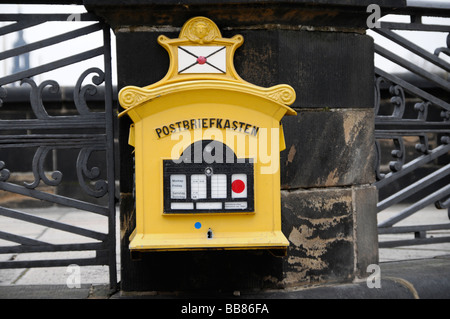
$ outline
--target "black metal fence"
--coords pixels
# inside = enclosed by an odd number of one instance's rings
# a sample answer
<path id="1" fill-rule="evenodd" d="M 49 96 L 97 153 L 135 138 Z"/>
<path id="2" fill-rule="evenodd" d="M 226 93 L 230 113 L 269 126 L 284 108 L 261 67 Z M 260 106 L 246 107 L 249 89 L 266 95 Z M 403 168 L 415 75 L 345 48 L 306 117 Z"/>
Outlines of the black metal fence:
<path id="1" fill-rule="evenodd" d="M 0 29 L 0 38 L 51 22 L 69 23 L 77 28 L 27 43 L 0 52 L 0 62 L 20 57 L 26 58 L 34 51 L 64 43 L 66 56 L 41 64 L 16 68 L 9 74 L 0 78 L 0 192 L 22 196 L 60 207 L 66 207 L 103 216 L 107 219 L 107 232 L 100 232 L 23 212 L 0 200 L 0 216 L 38 225 L 81 236 L 88 240 L 64 244 L 55 244 L 13 233 L 6 229 L 0 229 L 0 255 L 13 254 L 94 251 L 95 257 L 69 259 L 65 258 L 0 261 L 0 269 L 78 265 L 108 265 L 111 287 L 117 284 L 116 269 L 114 147 L 114 121 L 111 73 L 110 29 L 91 14 L 0 14 L 0 22 L 6 22 Z M 380 193 L 380 200 L 377 206 L 379 213 L 398 203 L 406 203 L 403 210 L 379 224 L 379 234 L 413 233 L 415 238 L 405 240 L 380 242 L 380 248 L 410 245 L 449 242 L 450 236 L 434 237 L 426 235 L 431 231 L 450 229 L 450 223 L 426 225 L 394 226 L 401 221 L 433 203 L 439 209 L 450 209 L 450 166 L 449 162 L 450 140 L 450 84 L 445 77 L 450 70 L 450 34 L 447 38 L 447 47 L 437 48 L 432 54 L 393 30 L 450 33 L 450 25 L 424 24 L 418 11 L 409 15 L 410 23 L 381 22 L 381 28 L 372 29 L 379 35 L 390 40 L 439 68 L 442 74 L 429 71 L 381 46 L 375 44 L 375 52 L 417 76 L 398 76 L 375 67 L 375 132 L 377 152 L 376 185 Z M 77 77 L 69 91 L 53 79 L 47 77 L 50 71 L 63 69 L 100 56 L 103 60 L 103 70 L 97 66 L 77 70 Z M 88 49 L 72 48 L 69 43 L 73 40 L 95 33 L 102 34 L 102 43 Z M 29 99 L 25 105 L 19 105 L 13 94 L 19 89 L 28 91 Z M 94 108 L 88 102 L 88 97 L 99 96 Z M 24 178 L 23 163 L 28 163 Z"/>
<path id="2" fill-rule="evenodd" d="M 0 216 L 38 225 L 81 236 L 83 240 L 65 244 L 47 242 L 14 233 L 7 229 L 0 229 L 0 254 L 50 253 L 91 251 L 95 255 L 91 257 L 73 258 L 47 257 L 24 261 L 14 260 L 0 261 L 0 269 L 9 268 L 53 267 L 75 264 L 80 266 L 91 265 L 108 265 L 110 284 L 113 288 L 117 285 L 115 222 L 114 126 L 111 67 L 110 29 L 91 13 L 77 14 L 0 14 L 0 21 L 5 22 L 0 28 L 0 37 L 13 34 L 19 35 L 24 30 L 30 30 L 29 34 L 43 37 L 30 29 L 57 20 L 55 35 L 31 41 L 0 52 L 0 62 L 17 57 L 25 57 L 36 50 L 63 44 L 63 50 L 55 49 L 57 57 L 49 62 L 17 68 L 0 79 L 0 193 L 18 195 L 29 199 L 40 200 L 40 206 L 50 205 L 58 207 L 68 207 L 75 210 L 104 216 L 106 232 L 97 231 L 25 212 L 0 199 Z M 63 70 L 68 76 L 76 72 L 78 79 L 70 86 L 70 92 L 53 79 L 46 79 L 53 70 Z M 86 49 L 73 43 L 74 39 L 94 34 L 99 34 L 101 41 L 93 48 Z M 19 87 L 22 93 L 28 89 L 29 100 L 19 105 L 13 96 Z M 92 62 L 93 66 L 83 70 L 79 64 L 98 57 L 103 61 L 103 70 Z M 90 108 L 87 97 L 101 95 L 94 108 Z M 58 32 L 57 25 L 70 24 L 71 31 Z M 75 71 L 65 71 L 66 67 L 75 65 Z M 50 95 L 52 107 L 45 107 Z M 71 102 L 67 102 L 68 95 L 73 98 Z M 24 163 L 28 163 L 28 167 L 24 169 Z"/>
<path id="3" fill-rule="evenodd" d="M 413 245 L 450 242 L 450 237 L 430 234 L 430 232 L 450 229 L 450 223 L 403 226 L 396 225 L 408 217 L 433 204 L 438 209 L 448 209 L 450 205 L 450 187 L 449 182 L 450 166 L 449 162 L 450 140 L 450 83 L 446 78 L 450 69 L 450 23 L 444 20 L 444 24 L 423 23 L 421 14 L 416 12 L 402 17 L 408 17 L 410 21 L 405 23 L 395 22 L 381 22 L 381 28 L 373 29 L 381 38 L 392 41 L 392 46 L 398 45 L 409 52 L 406 56 L 394 53 L 390 46 L 381 46 L 375 43 L 375 53 L 403 68 L 405 72 L 396 75 L 375 67 L 375 93 L 375 132 L 377 152 L 376 185 L 379 191 L 378 213 L 392 206 L 401 203 L 402 210 L 379 223 L 379 234 L 414 234 L 410 239 L 380 241 L 379 248 Z M 435 48 L 434 53 L 414 43 L 403 33 L 397 31 L 447 32 L 447 47 Z M 434 67 L 430 68 L 411 61 L 410 56 L 419 57 Z"/>

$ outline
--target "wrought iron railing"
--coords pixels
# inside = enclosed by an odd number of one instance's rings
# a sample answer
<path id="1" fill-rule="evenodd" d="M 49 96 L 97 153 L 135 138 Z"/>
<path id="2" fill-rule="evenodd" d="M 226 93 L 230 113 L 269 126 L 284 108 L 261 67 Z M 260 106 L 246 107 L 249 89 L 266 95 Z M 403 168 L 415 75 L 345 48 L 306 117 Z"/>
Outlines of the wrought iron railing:
<path id="1" fill-rule="evenodd" d="M 380 240 L 379 247 L 383 248 L 412 245 L 450 242 L 450 237 L 446 235 L 440 236 L 429 232 L 450 230 L 450 223 L 415 225 L 397 225 L 408 217 L 433 204 L 439 209 L 448 209 L 450 205 L 450 166 L 449 162 L 450 140 L 450 83 L 446 78 L 450 69 L 450 24 L 424 24 L 421 17 L 417 12 L 406 16 L 410 18 L 410 23 L 388 22 L 381 22 L 381 28 L 373 29 L 380 39 L 388 39 L 422 60 L 433 65 L 433 71 L 393 52 L 390 47 L 381 47 L 375 40 L 375 53 L 408 71 L 400 74 L 393 74 L 376 67 L 375 92 L 375 133 L 377 154 L 376 183 L 380 197 L 377 207 L 379 213 L 397 204 L 402 203 L 402 209 L 378 224 L 379 234 L 415 234 L 412 238 L 397 240 Z M 433 53 L 419 46 L 402 34 L 397 31 L 448 32 L 447 47 L 436 48 Z"/>
<path id="2" fill-rule="evenodd" d="M 75 252 L 94 252 L 94 256 L 71 258 L 50 257 L 22 260 L 15 258 L 0 262 L 0 268 L 54 267 L 74 264 L 81 265 L 108 265 L 110 285 L 115 287 L 117 283 L 115 224 L 114 131 L 111 66 L 110 29 L 91 13 L 77 14 L 75 20 L 71 14 L 0 14 L 0 21 L 7 21 L 0 29 L 0 37 L 21 32 L 30 28 L 43 25 L 52 20 L 71 25 L 72 30 L 12 48 L 0 52 L 0 62 L 14 57 L 32 53 L 36 50 L 64 43 L 63 49 L 55 60 L 15 71 L 0 78 L 0 190 L 43 201 L 49 204 L 105 216 L 107 231 L 98 231 L 25 212 L 0 202 L 0 216 L 6 217 L 83 237 L 81 241 L 75 240 L 71 243 L 50 242 L 15 233 L 13 229 L 0 229 L 0 239 L 8 244 L 0 245 L 0 254 L 9 254 Z M 78 70 L 78 79 L 69 92 L 53 79 L 39 80 L 48 76 L 49 72 L 87 61 L 95 57 L 102 58 L 102 69 L 94 64 L 86 70 Z M 81 49 L 71 44 L 74 39 L 95 33 L 100 34 L 101 43 L 96 43 L 94 48 Z M 16 103 L 11 95 L 18 88 L 29 88 L 28 101 L 24 104 Z M 93 109 L 87 104 L 87 97 L 100 93 L 100 107 Z M 44 98 L 45 94 L 55 97 L 57 106 L 50 110 Z M 30 171 L 27 181 L 19 181 L 15 176 Z M 67 98 L 61 95 L 73 95 L 73 103 L 67 103 Z M 65 192 L 60 190 L 65 183 L 69 183 Z M 29 157 L 31 166 L 23 167 Z M 62 58 L 62 53 L 70 55 Z M 72 72 L 65 71 L 68 77 Z M 38 35 L 30 31 L 29 35 Z M 78 50 L 74 55 L 69 53 Z"/>

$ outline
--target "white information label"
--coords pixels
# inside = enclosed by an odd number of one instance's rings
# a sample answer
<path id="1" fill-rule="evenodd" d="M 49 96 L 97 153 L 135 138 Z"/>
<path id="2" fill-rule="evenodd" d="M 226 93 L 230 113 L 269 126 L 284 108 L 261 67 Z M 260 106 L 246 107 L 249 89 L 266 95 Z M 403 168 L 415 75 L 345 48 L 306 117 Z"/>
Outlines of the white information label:
<path id="1" fill-rule="evenodd" d="M 215 174 L 211 176 L 211 197 L 214 198 L 226 198 L 227 196 L 227 178 L 225 174 Z"/>
<path id="2" fill-rule="evenodd" d="M 171 199 L 186 199 L 186 175 L 180 174 L 173 174 L 175 175 L 170 175 L 170 189 Z"/>
<path id="3" fill-rule="evenodd" d="M 171 204 L 171 209 L 174 210 L 193 210 L 194 208 L 194 204 L 192 203 L 174 202 L 172 203 Z"/>
<path id="4" fill-rule="evenodd" d="M 206 175 L 202 174 L 194 174 L 192 175 L 191 176 L 191 198 L 194 199 L 203 199 L 207 198 L 207 182 Z"/>
<path id="5" fill-rule="evenodd" d="M 247 202 L 225 202 L 225 209 L 234 210 L 238 210 L 247 209 Z"/>
<path id="6" fill-rule="evenodd" d="M 222 209 L 222 203 L 220 202 L 199 202 L 196 204 L 196 208 L 199 209 L 218 209 L 218 210 Z"/>

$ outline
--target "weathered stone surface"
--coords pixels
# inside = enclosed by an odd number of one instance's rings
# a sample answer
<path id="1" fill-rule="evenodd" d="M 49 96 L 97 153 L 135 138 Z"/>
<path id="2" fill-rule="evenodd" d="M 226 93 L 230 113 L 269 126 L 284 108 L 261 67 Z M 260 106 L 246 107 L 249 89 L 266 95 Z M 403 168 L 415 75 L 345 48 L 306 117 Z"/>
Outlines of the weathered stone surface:
<path id="1" fill-rule="evenodd" d="M 214 17 L 215 21 L 231 26 L 249 26 L 261 24 L 280 24 L 296 26 L 327 26 L 337 28 L 365 29 L 367 16 L 366 8 L 370 4 L 379 4 L 384 14 L 388 13 L 392 7 L 397 7 L 403 4 L 403 0 L 302 0 L 280 1 L 264 1 L 256 0 L 252 1 L 198 0 L 194 1 L 162 0 L 155 1 L 141 0 L 83 0 L 82 2 L 89 11 L 94 11 L 98 15 L 104 17 L 109 24 L 114 28 L 122 26 L 165 25 L 181 26 L 186 20 L 194 16 L 200 16 Z M 79 2 L 82 0 L 73 0 Z"/>
<path id="2" fill-rule="evenodd" d="M 297 116 L 286 117 L 282 120 L 286 143 L 286 148 L 281 154 L 281 181 L 282 189 L 317 187 L 328 187 L 367 184 L 374 182 L 375 162 L 375 148 L 373 132 L 374 128 L 374 119 L 373 110 L 351 109 L 353 110 L 338 110 L 318 112 L 299 111 Z"/>
<path id="3" fill-rule="evenodd" d="M 290 243 L 287 260 L 285 264 L 283 284 L 286 286 L 324 282 L 343 281 L 351 280 L 353 276 L 354 262 L 353 221 L 353 198 L 351 187 L 342 189 L 328 189 L 281 191 L 282 207 L 282 228 Z"/>
<path id="4" fill-rule="evenodd" d="M 371 264 L 377 264 L 379 260 L 378 249 L 378 240 L 377 213 L 376 206 L 378 202 L 378 191 L 375 186 L 362 186 L 358 187 L 354 187 L 354 205 L 355 209 L 354 222 L 356 264 L 355 275 L 361 277 L 366 277 L 371 274 L 367 272 L 367 267 Z"/>
<path id="5" fill-rule="evenodd" d="M 244 44 L 236 50 L 235 59 L 236 69 L 243 79 L 252 83 L 262 86 L 270 86 L 282 83 L 290 84 L 296 90 L 296 100 L 291 107 L 298 108 L 373 108 L 374 102 L 373 78 L 373 39 L 367 35 L 332 32 L 317 32 L 271 29 L 261 30 L 235 30 L 223 32 L 224 36 L 230 37 L 238 33 L 244 36 Z"/>

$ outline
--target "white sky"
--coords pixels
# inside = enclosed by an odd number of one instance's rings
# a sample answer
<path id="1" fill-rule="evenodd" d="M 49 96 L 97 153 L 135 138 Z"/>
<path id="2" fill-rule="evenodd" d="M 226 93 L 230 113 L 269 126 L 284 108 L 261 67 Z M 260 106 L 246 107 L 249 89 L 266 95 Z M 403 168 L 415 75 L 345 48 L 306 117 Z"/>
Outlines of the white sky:
<path id="1" fill-rule="evenodd" d="M 51 62 L 56 60 L 99 47 L 103 45 L 103 36 L 101 30 L 90 35 L 84 36 L 65 42 L 30 52 L 30 67 L 34 67 Z M 46 80 L 56 80 L 62 86 L 68 85 L 73 86 L 76 82 L 81 73 L 91 67 L 98 67 L 103 70 L 103 57 L 101 56 L 95 58 L 65 67 L 34 77 L 35 81 L 39 83 Z M 0 5 L 0 13 L 69 13 L 67 14 L 87 12 L 83 6 L 66 5 Z M 48 22 L 31 28 L 24 29 L 24 38 L 27 43 L 31 43 L 73 30 L 72 22 Z M 17 32 L 0 37 L 0 51 L 11 49 L 18 36 Z M 0 62 L 0 77 L 10 73 L 13 65 L 13 59 L 8 59 Z M 112 63 L 113 83 L 116 84 L 115 51 L 115 37 L 111 31 L 111 40 L 113 60 Z M 76 28 L 85 27 L 96 22 L 76 22 Z M 0 22 L 0 26 L 10 24 L 5 22 Z"/>
<path id="2" fill-rule="evenodd" d="M 418 31 L 394 31 L 398 34 L 431 53 L 434 53 L 435 48 L 446 47 L 446 41 L 448 33 L 440 32 Z M 368 30 L 367 34 L 373 37 L 375 42 L 382 47 L 394 52 L 403 58 L 431 72 L 443 73 L 443 70 L 426 61 L 395 43 L 379 35 L 372 30 Z M 397 73 L 408 72 L 408 71 L 384 58 L 375 54 L 375 65 L 378 67 L 391 73 Z M 425 24 L 437 24 L 450 26 L 450 18 L 423 17 L 422 22 Z M 409 23 L 409 16 L 389 15 L 379 20 L 381 21 L 398 22 Z M 448 56 L 441 54 L 438 56 L 448 62 L 450 61 Z M 450 0 L 446 0 L 446 3 L 450 3 Z"/>
<path id="3" fill-rule="evenodd" d="M 103 42 L 101 31 L 91 35 L 81 37 L 70 41 L 70 45 L 64 43 L 31 52 L 30 59 L 31 68 L 58 59 L 101 46 Z M 80 74 L 90 67 L 97 66 L 103 70 L 103 57 L 99 57 L 34 77 L 37 83 L 50 79 L 55 80 L 62 86 L 67 85 L 74 85 Z M 86 12 L 83 6 L 43 5 L 0 5 L 0 13 L 77 13 Z M 399 31 L 400 34 L 433 54 L 437 47 L 446 47 L 447 33 L 433 32 Z M 24 30 L 24 38 L 28 43 L 66 32 L 72 29 L 71 23 L 48 22 L 44 24 Z M 377 43 L 416 64 L 434 72 L 443 72 L 440 69 L 409 52 L 392 42 L 378 35 L 369 29 L 367 34 L 373 37 Z M 404 69 L 376 55 L 375 60 L 376 66 L 391 73 L 406 72 Z M 14 42 L 17 38 L 17 33 L 13 33 L 0 37 L 0 50 L 3 51 L 12 48 Z M 0 62 L 0 77 L 10 73 L 12 66 L 12 58 Z M 422 22 L 427 23 L 450 25 L 450 18 L 430 18 L 424 17 Z M 112 52 L 113 83 L 116 84 L 115 51 L 115 38 L 111 31 Z M 386 16 L 382 20 L 410 22 L 408 17 L 396 16 Z M 433 0 L 429 3 L 449 5 L 450 1 Z M 78 23 L 77 27 L 87 25 L 92 23 Z M 449 58 L 441 54 L 441 57 L 449 61 Z M 0 27 L 8 23 L 0 22 Z"/>

